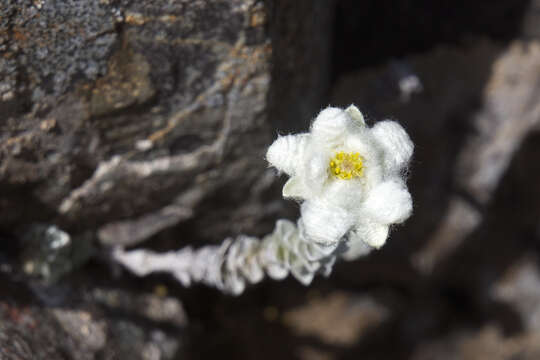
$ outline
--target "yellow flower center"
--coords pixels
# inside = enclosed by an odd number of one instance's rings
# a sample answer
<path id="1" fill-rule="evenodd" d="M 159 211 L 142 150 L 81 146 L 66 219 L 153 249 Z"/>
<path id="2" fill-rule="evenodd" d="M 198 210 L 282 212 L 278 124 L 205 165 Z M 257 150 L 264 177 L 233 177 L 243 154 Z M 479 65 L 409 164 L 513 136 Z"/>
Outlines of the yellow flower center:
<path id="1" fill-rule="evenodd" d="M 332 175 L 339 179 L 348 180 L 362 176 L 364 168 L 363 163 L 363 158 L 357 153 L 346 153 L 340 150 L 330 161 L 329 166 L 329 170 Z"/>

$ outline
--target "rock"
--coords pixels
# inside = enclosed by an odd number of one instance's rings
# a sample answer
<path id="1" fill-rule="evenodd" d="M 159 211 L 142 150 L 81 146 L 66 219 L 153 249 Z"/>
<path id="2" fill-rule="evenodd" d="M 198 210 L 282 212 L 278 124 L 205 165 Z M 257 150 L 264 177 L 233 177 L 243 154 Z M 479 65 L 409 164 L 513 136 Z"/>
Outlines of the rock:
<path id="1" fill-rule="evenodd" d="M 436 265 L 438 264 L 448 256 L 458 249 L 462 243 L 477 227 L 480 223 L 482 217 L 479 211 L 470 204 L 459 197 L 451 198 L 447 212 L 442 221 L 435 234 L 432 235 L 432 240 L 425 247 L 415 254 L 412 260 L 416 267 L 427 273 L 432 272 Z"/>
<path id="2" fill-rule="evenodd" d="M 518 313 L 520 318 L 521 322 L 528 331 L 540 332 L 540 278 L 539 267 L 540 263 L 535 258 L 525 258 L 519 261 L 508 269 L 504 275 L 493 285 L 490 291 L 493 300 L 502 302 L 508 305 Z"/>
<path id="3" fill-rule="evenodd" d="M 85 262 L 93 255 L 93 249 L 92 244 L 89 239 L 83 237 L 76 239 L 72 239 L 70 235 L 53 225 L 32 224 L 22 236 L 21 245 L 24 250 L 20 260 L 22 264 L 23 270 L 27 275 L 37 277 L 46 283 L 53 283 Z"/>
<path id="4" fill-rule="evenodd" d="M 87 354 L 84 356 L 90 358 L 94 357 L 89 355 L 101 350 L 104 348 L 107 340 L 106 335 L 106 323 L 104 320 L 98 321 L 92 318 L 92 314 L 81 310 L 73 310 L 55 309 L 51 312 L 57 320 L 61 327 L 78 345 L 82 354 Z"/>
<path id="5" fill-rule="evenodd" d="M 285 324 L 293 329 L 298 335 L 309 336 L 315 336 L 325 343 L 331 344 L 352 345 L 361 338 L 372 328 L 376 327 L 386 320 L 390 315 L 387 308 L 370 297 L 361 297 L 356 295 L 340 292 L 335 292 L 327 296 L 318 296 L 314 298 L 307 304 L 298 309 L 293 309 L 283 314 L 283 320 Z"/>
<path id="6" fill-rule="evenodd" d="M 273 136 L 272 130 L 290 131 L 294 128 L 307 128 L 310 119 L 320 107 L 329 84 L 329 73 L 318 70 L 329 66 L 333 2 L 313 6 L 309 1 L 294 2 L 272 1 L 265 5 L 261 0 L 154 2 L 150 4 L 138 4 L 120 1 L 96 1 L 91 3 L 11 0 L 0 5 L 0 111 L 5 119 L 0 126 L 0 213 L 0 228 L 9 231 L 32 222 L 56 224 L 73 236 L 88 230 L 97 233 L 104 244 L 136 244 L 190 219 L 196 219 L 191 231 L 199 237 L 218 241 L 228 236 L 255 230 L 262 219 L 284 209 L 278 202 L 266 205 L 267 192 L 278 193 L 273 185 L 277 181 L 266 170 L 265 151 Z M 318 16 L 318 22 L 300 23 L 292 20 L 299 16 L 307 17 Z M 213 214 L 219 214 L 223 224 L 234 223 L 234 228 L 215 223 Z M 303 95 L 306 87 L 314 89 L 307 97 Z M 272 52 L 275 63 L 271 69 Z"/>
<path id="7" fill-rule="evenodd" d="M 4 359 L 35 359 L 39 360 L 52 359 L 64 359 L 62 345 L 66 342 L 64 338 L 65 334 L 58 327 L 54 319 L 48 314 L 43 313 L 41 309 L 37 309 L 32 307 L 22 307 L 10 305 L 3 302 L 0 305 L 0 356 Z"/>
<path id="8" fill-rule="evenodd" d="M 53 105 L 53 99 L 64 94 L 72 88 L 78 77 L 93 82 L 106 73 L 108 58 L 119 38 L 115 28 L 117 20 L 113 9 L 103 6 L 98 2 L 78 2 L 73 0 L 57 3 L 48 1 L 8 0 L 0 8 L 0 39 L 2 58 L 0 62 L 0 73 L 3 80 L 0 84 L 0 111 L 9 117 L 13 115 L 22 115 L 36 105 L 40 106 Z"/>
<path id="9" fill-rule="evenodd" d="M 454 360 L 461 359 L 465 360 L 482 359 L 507 360 L 519 358 L 519 359 L 530 360 L 540 357 L 540 350 L 539 346 L 540 334 L 536 333 L 527 334 L 511 337 L 504 337 L 500 329 L 494 326 L 487 326 L 477 331 L 469 330 L 457 331 L 450 334 L 437 341 L 421 345 L 410 359 L 419 360 L 437 359 L 446 360 Z"/>
<path id="10" fill-rule="evenodd" d="M 142 240 L 195 215 L 200 202 L 217 191 L 233 184 L 243 194 L 259 182 L 265 168 L 264 145 L 270 142 L 270 129 L 265 123 L 266 98 L 269 92 L 271 43 L 265 28 L 265 10 L 261 2 L 239 0 L 232 2 L 183 1 L 172 5 L 165 1 L 142 5 L 104 1 L 90 3 L 10 1 L 1 6 L 3 54 L 0 73 L 9 75 L 0 86 L 4 99 L 12 92 L 11 100 L 0 101 L 6 119 L 2 124 L 0 140 L 0 188 L 11 190 L 3 193 L 0 209 L 9 216 L 2 216 L 0 227 L 9 230 L 36 221 L 58 224 L 71 235 L 88 229 L 102 233 L 110 244 L 118 222 L 125 222 L 120 231 L 134 233 L 149 217 L 163 224 L 141 236 Z M 15 108 L 13 103 L 22 97 L 27 106 Z M 170 208 L 181 208 L 180 215 L 171 216 Z M 189 188 L 197 188 L 202 195 L 192 196 Z M 252 206 L 255 198 L 250 198 L 240 206 Z M 225 234 L 217 232 L 214 237 L 218 239 Z"/>
<path id="11" fill-rule="evenodd" d="M 536 101 L 536 90 L 540 84 L 540 75 L 531 75 L 540 73 L 540 41 L 530 41 L 526 42 L 516 41 L 509 46 L 493 65 L 493 71 L 486 85 L 483 98 L 484 106 L 474 117 L 473 125 L 475 131 L 473 135 L 469 136 L 459 157 L 456 172 L 456 179 L 459 185 L 474 197 L 479 203 L 484 204 L 490 200 L 493 192 L 498 184 L 512 157 L 530 131 L 540 122 L 540 106 Z"/>
<path id="12" fill-rule="evenodd" d="M 119 354 L 123 357 L 144 360 L 166 360 L 173 359 L 178 352 L 179 346 L 178 340 L 170 336 L 159 330 L 155 330 L 149 333 L 145 333 L 143 329 L 135 323 L 124 321 L 115 321 L 112 325 L 110 329 L 112 333 L 109 337 L 110 344 L 110 348 L 103 352 L 102 358 L 112 360 L 117 358 Z"/>
<path id="13" fill-rule="evenodd" d="M 168 298 L 161 299 L 158 295 L 145 294 L 147 300 L 141 300 L 132 294 L 130 303 L 126 300 L 123 304 L 139 304 L 137 308 L 128 306 L 112 316 L 109 309 L 100 304 L 99 297 L 88 296 L 85 304 L 78 303 L 76 308 L 56 307 L 46 307 L 36 304 L 24 305 L 14 304 L 9 301 L 0 301 L 0 358 L 5 359 L 78 359 L 82 360 L 128 358 L 144 360 L 163 359 L 172 359 L 183 352 L 176 323 L 185 325 L 181 306 L 177 300 Z M 133 312 L 148 313 L 156 322 L 152 325 L 141 323 Z M 158 327 L 158 323 L 168 320 L 171 325 L 164 330 Z M 145 302 L 151 306 L 148 308 L 141 307 Z"/>
<path id="14" fill-rule="evenodd" d="M 134 313 L 140 316 L 156 322 L 160 322 L 169 323 L 179 327 L 185 328 L 188 324 L 187 317 L 181 303 L 176 298 L 160 294 L 145 294 L 139 295 L 125 291 L 119 290 L 104 289 L 96 288 L 91 291 L 90 298 L 94 301 L 117 311 Z M 158 290 L 163 288 L 161 285 Z"/>

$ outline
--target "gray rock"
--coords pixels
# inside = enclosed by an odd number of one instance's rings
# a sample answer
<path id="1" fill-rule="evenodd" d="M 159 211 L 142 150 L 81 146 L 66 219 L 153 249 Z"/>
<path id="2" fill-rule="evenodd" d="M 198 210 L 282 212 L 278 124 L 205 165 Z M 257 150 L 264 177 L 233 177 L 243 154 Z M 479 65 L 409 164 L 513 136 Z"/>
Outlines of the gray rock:
<path id="1" fill-rule="evenodd" d="M 33 359 L 42 360 L 79 359 L 83 360 L 128 358 L 137 360 L 172 359 L 176 356 L 180 355 L 181 345 L 179 334 L 173 335 L 170 330 L 166 332 L 157 327 L 145 326 L 126 318 L 110 317 L 95 309 L 78 309 L 60 308 L 45 309 L 35 306 L 18 306 L 0 301 L 0 359 L 21 360 Z"/>
<path id="2" fill-rule="evenodd" d="M 143 4 L 119 1 L 66 2 L 64 1 L 5 1 L 0 7 L 0 75 L 0 112 L 3 118 L 0 128 L 0 187 L 2 191 L 0 227 L 9 231 L 35 221 L 57 224 L 70 233 L 103 228 L 105 243 L 114 243 L 114 229 L 132 234 L 143 240 L 159 231 L 198 214 L 194 209 L 214 192 L 234 185 L 236 194 L 248 193 L 254 187 L 260 194 L 269 184 L 257 187 L 265 168 L 264 147 L 270 142 L 271 134 L 265 120 L 266 99 L 269 91 L 271 43 L 266 29 L 266 10 L 260 1 L 183 1 L 172 4 L 166 1 Z M 246 200 L 235 198 L 237 210 L 260 202 L 255 194 Z M 160 225 L 142 235 L 136 230 L 149 222 L 145 219 L 156 220 Z M 200 190 L 200 195 L 190 195 L 193 188 Z M 170 208 L 182 209 L 172 216 Z M 123 220 L 122 228 L 114 225 Z M 225 234 L 216 232 L 216 239 Z M 230 214 L 233 208 L 224 206 Z"/>
<path id="3" fill-rule="evenodd" d="M 88 237 L 80 237 L 77 239 L 72 239 L 70 235 L 53 225 L 31 224 L 21 239 L 23 251 L 21 258 L 23 270 L 27 275 L 37 277 L 45 283 L 49 284 L 53 283 L 85 262 L 93 255 L 93 246 Z"/>
<path id="4" fill-rule="evenodd" d="M 242 233 L 260 235 L 271 230 L 278 215 L 291 213 L 280 198 L 279 181 L 263 157 L 277 129 L 307 128 L 310 119 L 320 107 L 329 85 L 330 71 L 319 71 L 329 67 L 333 2 L 313 4 L 309 1 L 218 0 L 214 1 L 193 0 L 140 2 L 125 0 L 62 1 L 58 0 L 7 0 L 0 3 L 0 221 L 0 237 L 15 233 L 18 237 L 8 237 L 21 251 L 17 259 L 1 254 L 0 272 L 25 293 L 5 291 L 12 303 L 0 320 L 0 357 L 10 359 L 42 358 L 109 359 L 170 359 L 181 355 L 187 317 L 178 299 L 134 291 L 122 290 L 120 284 L 99 284 L 115 274 L 106 265 L 106 251 L 95 259 L 107 276 L 95 276 L 95 264 L 70 275 L 92 255 L 88 246 L 131 246 L 155 238 L 151 246 L 181 247 L 187 243 L 215 242 Z M 10 313 L 28 311 L 31 327 L 25 327 L 10 317 Z M 297 17 L 309 19 L 315 14 L 318 21 L 298 22 Z M 317 90 L 303 97 L 307 86 Z M 53 246 L 58 238 L 65 239 L 60 247 Z M 26 301 L 33 305 L 26 311 Z"/>
<path id="5" fill-rule="evenodd" d="M 329 73 L 319 69 L 329 67 L 332 12 L 332 2 L 311 7 L 311 2 L 263 2 L 258 0 L 153 2 L 106 1 L 78 2 L 11 0 L 0 5 L 0 112 L 4 120 L 0 123 L 0 210 L 0 228 L 10 231 L 32 222 L 56 223 L 71 234 L 89 229 L 98 233 L 105 244 L 136 243 L 191 218 L 197 218 L 196 233 L 215 240 L 244 231 L 255 231 L 262 218 L 280 210 L 273 205 L 269 206 L 260 198 L 273 189 L 274 181 L 265 170 L 264 152 L 273 137 L 272 128 L 277 125 L 284 132 L 296 127 L 307 128 L 309 119 L 320 107 L 329 83 Z M 318 22 L 297 23 L 294 18 L 317 15 Z M 213 213 L 220 214 L 222 224 L 235 223 L 234 227 L 216 224 Z M 302 96 L 306 87 L 314 89 L 309 97 Z M 150 222 L 157 225 L 142 233 Z M 270 65 L 273 51 L 275 62 L 271 71 Z"/>
<path id="6" fill-rule="evenodd" d="M 497 360 L 504 360 L 517 359 L 531 360 L 536 359 L 540 356 L 539 339 L 539 333 L 528 333 L 509 337 L 505 337 L 502 333 L 501 329 L 491 325 L 492 326 L 486 326 L 478 330 L 464 329 L 460 329 L 449 334 L 436 341 L 422 343 L 410 358 L 414 360 L 427 360 L 431 359 L 452 360 L 471 360 L 487 358 Z"/>
<path id="7" fill-rule="evenodd" d="M 511 267 L 506 272 L 490 289 L 490 294 L 494 300 L 502 302 L 511 306 L 518 313 L 521 320 L 527 330 L 538 333 L 540 330 L 540 275 L 538 269 L 539 264 L 536 258 L 523 258 Z"/>

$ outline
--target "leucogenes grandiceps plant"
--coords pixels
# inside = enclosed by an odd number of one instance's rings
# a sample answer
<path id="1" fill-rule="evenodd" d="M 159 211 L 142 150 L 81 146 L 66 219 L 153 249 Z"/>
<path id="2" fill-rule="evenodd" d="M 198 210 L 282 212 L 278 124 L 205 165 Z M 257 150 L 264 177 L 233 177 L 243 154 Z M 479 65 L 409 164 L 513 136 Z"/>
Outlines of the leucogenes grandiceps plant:
<path id="1" fill-rule="evenodd" d="M 385 120 L 368 128 L 360 111 L 352 105 L 345 109 L 329 107 L 321 111 L 313 122 L 308 133 L 278 137 L 268 149 L 266 157 L 270 165 L 290 177 L 283 188 L 283 196 L 301 202 L 300 217 L 296 223 L 283 219 L 277 220 L 274 231 L 261 239 L 244 235 L 227 239 L 220 246 L 206 246 L 196 250 L 189 247 L 174 252 L 156 253 L 145 250 L 126 251 L 120 247 L 114 250 L 113 255 L 115 259 L 137 275 L 142 276 L 152 272 L 169 272 L 186 287 L 193 282 L 201 282 L 235 295 L 242 293 L 246 285 L 261 281 L 266 275 L 274 279 L 284 279 L 289 273 L 307 286 L 318 272 L 328 277 L 337 258 L 353 260 L 383 246 L 388 238 L 390 227 L 406 220 L 412 213 L 412 199 L 405 182 L 408 165 L 414 146 L 406 131 L 397 122 Z"/>

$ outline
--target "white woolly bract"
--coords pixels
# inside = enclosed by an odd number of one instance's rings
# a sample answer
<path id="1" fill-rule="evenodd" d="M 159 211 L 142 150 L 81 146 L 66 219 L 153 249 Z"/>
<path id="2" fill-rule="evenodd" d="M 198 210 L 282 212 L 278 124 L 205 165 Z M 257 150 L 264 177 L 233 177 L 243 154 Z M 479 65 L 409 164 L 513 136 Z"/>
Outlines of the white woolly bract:
<path id="1" fill-rule="evenodd" d="M 355 106 L 351 105 L 348 109 L 328 108 L 321 111 L 312 124 L 309 133 L 278 138 L 269 148 L 266 159 L 277 169 L 286 173 L 291 177 L 283 187 L 283 195 L 302 202 L 301 217 L 307 238 L 318 244 L 336 245 L 350 232 L 347 249 L 343 255 L 347 259 L 353 259 L 366 253 L 364 245 L 355 245 L 354 241 L 361 241 L 369 246 L 378 248 L 385 244 L 389 231 L 389 226 L 405 221 L 412 213 L 412 200 L 404 181 L 404 171 L 412 155 L 414 146 L 406 132 L 399 124 L 393 121 L 382 121 L 370 128 L 366 126 L 363 116 Z M 331 159 L 339 152 L 350 154 L 358 153 L 362 158 L 363 172 L 361 176 L 349 179 L 342 179 L 332 174 L 329 166 Z"/>

